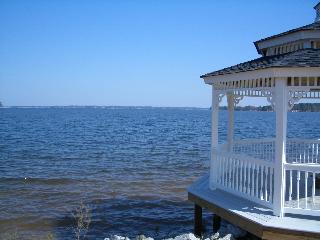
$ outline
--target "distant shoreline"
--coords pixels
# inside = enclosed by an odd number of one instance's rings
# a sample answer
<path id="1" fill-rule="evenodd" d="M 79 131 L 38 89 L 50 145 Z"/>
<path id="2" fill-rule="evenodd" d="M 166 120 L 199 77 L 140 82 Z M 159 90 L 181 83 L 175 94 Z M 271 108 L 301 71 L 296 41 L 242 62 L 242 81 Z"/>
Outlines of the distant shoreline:
<path id="1" fill-rule="evenodd" d="M 66 106 L 4 106 L 0 107 L 0 109 L 3 108 L 21 108 L 25 109 L 34 108 L 45 109 L 49 108 L 62 109 L 81 109 L 85 108 L 118 109 L 174 109 L 197 110 L 209 110 L 212 108 L 210 107 L 177 107 L 145 106 L 108 106 L 82 105 L 84 106 L 78 105 L 68 105 Z M 320 112 L 320 103 L 300 103 L 295 105 L 291 111 L 296 112 Z M 235 107 L 235 111 L 252 111 L 265 112 L 269 112 L 273 111 L 272 107 L 269 105 L 267 106 L 239 106 Z M 227 106 L 222 106 L 218 109 L 223 110 L 227 110 Z"/>

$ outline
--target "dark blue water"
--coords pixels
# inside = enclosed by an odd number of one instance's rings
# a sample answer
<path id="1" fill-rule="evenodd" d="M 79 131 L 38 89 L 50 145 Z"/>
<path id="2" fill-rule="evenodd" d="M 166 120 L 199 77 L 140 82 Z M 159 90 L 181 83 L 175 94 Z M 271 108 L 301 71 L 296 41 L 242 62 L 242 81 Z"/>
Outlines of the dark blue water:
<path id="1" fill-rule="evenodd" d="M 74 224 L 72 212 L 82 201 L 90 208 L 92 219 L 88 235 L 89 239 L 101 239 L 112 234 L 134 236 L 141 233 L 158 238 L 166 237 L 192 231 L 193 207 L 187 200 L 186 187 L 207 171 L 210 145 L 210 111 L 206 109 L 160 108 L 50 108 L 10 108 L 0 110 L 0 233 L 16 231 L 27 239 L 38 238 L 51 232 L 59 239 L 71 239 L 73 235 L 72 228 Z M 275 113 L 263 112 L 235 112 L 235 138 L 253 138 L 272 137 L 275 133 Z M 320 113 L 289 113 L 288 137 L 320 138 Z M 220 140 L 224 141 L 226 137 L 227 114 L 223 110 L 220 115 Z"/>

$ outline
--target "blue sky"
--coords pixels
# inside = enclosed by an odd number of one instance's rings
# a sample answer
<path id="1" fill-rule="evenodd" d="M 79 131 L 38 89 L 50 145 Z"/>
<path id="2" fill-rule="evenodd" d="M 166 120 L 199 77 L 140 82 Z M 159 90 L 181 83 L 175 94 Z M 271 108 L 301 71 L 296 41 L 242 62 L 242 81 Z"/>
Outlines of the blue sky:
<path id="1" fill-rule="evenodd" d="M 259 1 L 249 0 L 245 1 L 227 0 L 222 1 L 154 0 L 134 0 L 130 1 L 112 0 L 106 1 L 102 0 L 86 1 L 78 0 L 30 1 L 0 0 L 0 100 L 6 105 L 93 105 L 144 106 L 177 106 L 210 107 L 211 95 L 210 87 L 202 82 L 199 75 L 218 69 L 259 57 L 252 42 L 262 38 L 313 22 L 315 15 L 313 7 L 318 0 L 277 0 Z M 264 101 L 250 100 L 242 101 L 242 104 L 264 104 Z"/>

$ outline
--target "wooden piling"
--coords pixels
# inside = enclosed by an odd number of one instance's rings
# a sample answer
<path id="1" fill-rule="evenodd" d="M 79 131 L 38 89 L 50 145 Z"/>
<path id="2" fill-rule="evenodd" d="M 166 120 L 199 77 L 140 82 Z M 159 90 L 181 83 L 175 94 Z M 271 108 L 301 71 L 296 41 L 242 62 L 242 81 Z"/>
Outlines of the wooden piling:
<path id="1" fill-rule="evenodd" d="M 196 204 L 194 206 L 194 234 L 197 236 L 201 236 L 202 232 L 202 207 Z"/>
<path id="2" fill-rule="evenodd" d="M 213 215 L 213 232 L 217 232 L 220 228 L 221 223 L 221 219 L 218 215 L 214 214 Z"/>

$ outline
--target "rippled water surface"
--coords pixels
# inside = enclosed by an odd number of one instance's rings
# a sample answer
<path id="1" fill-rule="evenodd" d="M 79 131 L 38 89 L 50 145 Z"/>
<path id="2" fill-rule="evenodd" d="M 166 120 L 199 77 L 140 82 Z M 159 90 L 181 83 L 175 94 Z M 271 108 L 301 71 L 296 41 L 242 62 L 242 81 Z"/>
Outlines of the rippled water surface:
<path id="1" fill-rule="evenodd" d="M 187 202 L 186 187 L 207 171 L 210 145 L 210 111 L 206 109 L 164 108 L 10 108 L 0 110 L 0 233 L 16 231 L 23 234 L 26 238 L 40 237 L 52 232 L 59 239 L 72 239 L 72 211 L 82 201 L 90 207 L 92 215 L 91 228 L 88 235 L 90 239 L 101 239 L 111 234 L 119 234 L 133 236 L 142 233 L 156 237 L 170 236 L 192 230 L 193 206 Z M 256 138 L 275 136 L 275 124 L 274 113 L 262 112 L 236 112 L 236 119 L 235 138 Z M 289 122 L 288 137 L 320 138 L 320 113 L 289 113 Z M 226 137 L 227 114 L 223 110 L 220 115 L 220 140 L 224 141 Z"/>

